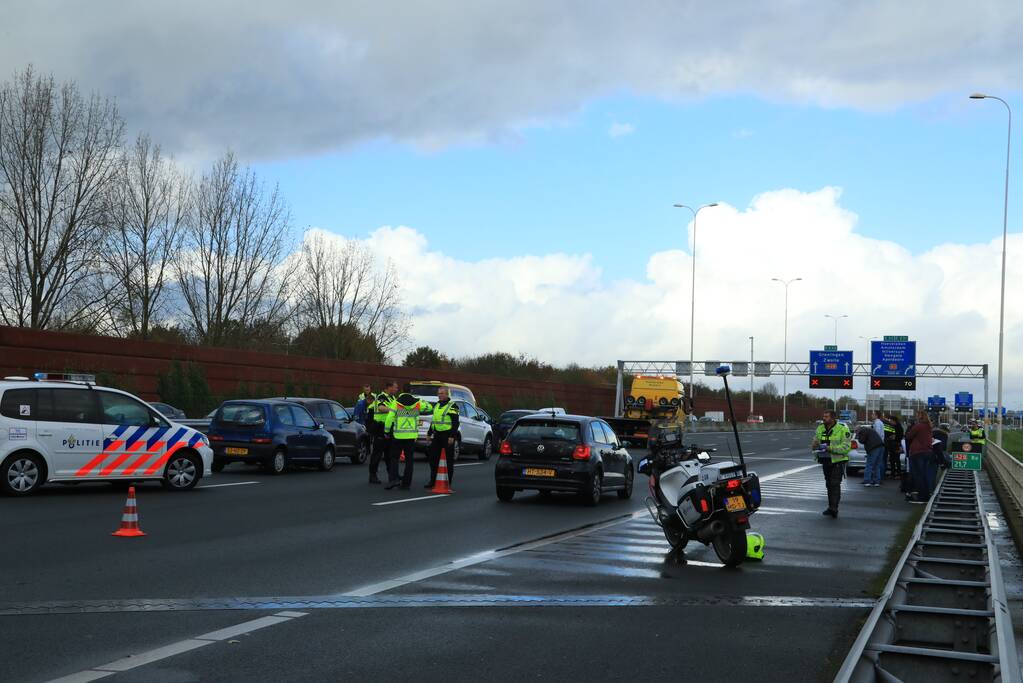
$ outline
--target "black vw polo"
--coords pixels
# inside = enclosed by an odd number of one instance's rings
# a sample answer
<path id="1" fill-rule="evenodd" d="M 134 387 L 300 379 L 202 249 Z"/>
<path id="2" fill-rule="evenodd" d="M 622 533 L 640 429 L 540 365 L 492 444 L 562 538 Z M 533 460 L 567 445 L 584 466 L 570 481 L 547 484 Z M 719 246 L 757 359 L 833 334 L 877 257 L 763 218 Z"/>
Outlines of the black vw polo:
<path id="1" fill-rule="evenodd" d="M 551 415 L 537 414 L 519 419 L 501 445 L 495 469 L 496 495 L 502 501 L 511 501 L 517 491 L 536 490 L 543 494 L 558 491 L 578 493 L 588 505 L 597 505 L 603 492 L 615 491 L 622 500 L 631 497 L 634 477 L 633 460 L 607 423 L 597 418 L 571 415 Z"/>

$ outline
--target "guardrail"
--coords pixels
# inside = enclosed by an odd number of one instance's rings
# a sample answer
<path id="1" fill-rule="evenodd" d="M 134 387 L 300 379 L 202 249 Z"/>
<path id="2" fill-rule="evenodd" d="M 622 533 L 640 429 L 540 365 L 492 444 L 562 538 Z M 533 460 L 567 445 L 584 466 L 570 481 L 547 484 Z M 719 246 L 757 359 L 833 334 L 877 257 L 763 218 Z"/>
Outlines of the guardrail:
<path id="1" fill-rule="evenodd" d="M 993 442 L 989 440 L 985 446 L 984 466 L 1004 484 L 1003 491 L 1011 501 L 1015 509 L 1004 511 L 1008 514 L 1013 514 L 1018 517 L 1023 511 L 1023 463 Z"/>
<path id="2" fill-rule="evenodd" d="M 988 681 L 1019 683 L 1020 671 L 999 562 L 980 494 L 978 472 L 948 469 L 897 565 L 836 677 L 839 682 L 950 681 Z"/>

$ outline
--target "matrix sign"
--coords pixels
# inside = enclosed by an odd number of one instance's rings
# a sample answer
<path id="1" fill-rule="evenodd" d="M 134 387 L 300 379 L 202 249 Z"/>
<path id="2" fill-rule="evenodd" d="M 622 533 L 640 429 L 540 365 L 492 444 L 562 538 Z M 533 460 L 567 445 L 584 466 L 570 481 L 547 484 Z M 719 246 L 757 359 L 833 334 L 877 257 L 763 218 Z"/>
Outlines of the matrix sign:
<path id="1" fill-rule="evenodd" d="M 951 468 L 955 470 L 976 470 L 978 471 L 982 469 L 982 445 L 969 442 L 956 442 L 952 444 L 951 453 Z"/>
<path id="2" fill-rule="evenodd" d="M 871 389 L 878 390 L 916 390 L 916 341 L 909 341 L 904 337 L 889 336 L 883 341 L 871 341 Z"/>
<path id="3" fill-rule="evenodd" d="M 963 391 L 964 392 L 957 392 L 955 396 L 954 402 L 956 410 L 972 410 L 973 406 L 973 397 L 972 393 Z"/>
<path id="4" fill-rule="evenodd" d="M 826 350 L 811 350 L 809 364 L 810 376 L 809 389 L 851 389 L 853 385 L 853 351 Z"/>

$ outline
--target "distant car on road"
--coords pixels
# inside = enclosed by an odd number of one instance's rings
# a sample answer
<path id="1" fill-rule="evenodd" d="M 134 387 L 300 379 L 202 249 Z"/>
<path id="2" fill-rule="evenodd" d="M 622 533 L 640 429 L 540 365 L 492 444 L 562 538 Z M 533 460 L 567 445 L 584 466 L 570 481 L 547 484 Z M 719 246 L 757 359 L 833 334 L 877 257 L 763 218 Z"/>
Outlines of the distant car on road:
<path id="1" fill-rule="evenodd" d="M 201 433 L 169 420 L 133 395 L 115 389 L 96 386 L 92 376 L 73 375 L 73 380 L 45 373 L 37 373 L 33 378 L 6 378 L 0 384 L 0 492 L 18 496 L 33 494 L 46 482 L 75 483 L 102 481 L 127 484 L 135 481 L 158 480 L 169 490 L 191 490 L 210 470 L 213 456 L 206 439 Z"/>
<path id="2" fill-rule="evenodd" d="M 187 416 L 183 410 L 174 407 L 168 404 L 160 402 L 149 402 L 148 405 L 169 419 L 177 421 L 187 419 Z"/>
<path id="3" fill-rule="evenodd" d="M 577 493 L 588 505 L 597 505 L 603 493 L 616 490 L 619 498 L 628 499 L 632 495 L 634 475 L 634 461 L 608 424 L 599 418 L 570 415 L 547 416 L 536 414 L 519 419 L 501 445 L 495 469 L 496 496 L 503 502 L 511 501 L 517 491 L 538 490 L 543 496 L 558 491 Z"/>
<path id="4" fill-rule="evenodd" d="M 452 453 L 445 454 L 451 463 L 456 462 L 464 451 L 476 453 L 481 461 L 489 460 L 494 450 L 494 442 L 493 429 L 486 419 L 487 415 L 466 401 L 454 400 L 453 403 L 458 411 L 459 419 L 459 427 Z M 428 431 L 432 421 L 432 414 L 427 414 L 419 417 L 419 432 L 416 444 L 417 449 L 425 451 L 430 441 Z"/>
<path id="5" fill-rule="evenodd" d="M 764 419 L 763 415 L 755 414 L 750 414 L 747 419 L 747 424 L 760 424 L 764 423 Z"/>
<path id="6" fill-rule="evenodd" d="M 271 400 L 285 400 L 295 402 L 305 407 L 316 420 L 320 422 L 333 437 L 337 457 L 348 457 L 353 464 L 365 464 L 370 451 L 370 443 L 368 433 L 365 427 L 354 420 L 352 413 L 340 403 L 327 399 L 311 398 L 279 397 Z"/>
<path id="7" fill-rule="evenodd" d="M 213 471 L 218 472 L 231 463 L 261 464 L 271 474 L 282 474 L 290 464 L 315 466 L 324 471 L 332 469 L 335 463 L 335 446 L 333 437 L 301 404 L 288 400 L 228 400 L 218 408 L 211 422 L 208 437 L 214 452 Z"/>
<path id="8" fill-rule="evenodd" d="M 519 418 L 536 413 L 537 411 L 530 409 L 513 409 L 503 412 L 500 416 L 494 430 L 495 437 L 498 443 L 506 438 L 512 427 Z"/>

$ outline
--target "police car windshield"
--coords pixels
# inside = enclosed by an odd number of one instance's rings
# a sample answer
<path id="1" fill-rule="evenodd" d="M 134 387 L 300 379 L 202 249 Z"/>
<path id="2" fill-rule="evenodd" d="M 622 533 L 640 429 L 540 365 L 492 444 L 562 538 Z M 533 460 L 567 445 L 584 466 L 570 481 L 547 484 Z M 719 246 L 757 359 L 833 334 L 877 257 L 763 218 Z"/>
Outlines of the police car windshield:
<path id="1" fill-rule="evenodd" d="M 519 420 L 509 436 L 509 440 L 518 441 L 561 440 L 563 441 L 580 442 L 579 426 L 575 423 L 550 421 L 523 421 Z"/>
<path id="2" fill-rule="evenodd" d="M 217 420 L 218 422 L 241 426 L 259 426 L 264 424 L 265 420 L 265 412 L 262 405 L 250 404 L 228 404 L 221 407 Z"/>

